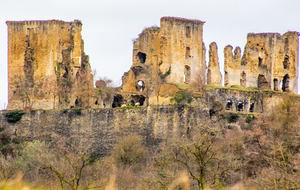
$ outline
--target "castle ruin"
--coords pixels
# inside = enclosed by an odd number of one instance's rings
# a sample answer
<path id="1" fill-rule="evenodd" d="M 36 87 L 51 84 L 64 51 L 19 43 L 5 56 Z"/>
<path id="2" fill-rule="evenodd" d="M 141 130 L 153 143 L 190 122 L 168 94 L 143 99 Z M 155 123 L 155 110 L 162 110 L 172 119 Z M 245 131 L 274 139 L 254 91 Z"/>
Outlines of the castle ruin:
<path id="1" fill-rule="evenodd" d="M 66 22 L 53 20 L 49 21 L 35 21 L 7 22 L 9 35 L 8 44 L 9 54 L 8 58 L 9 78 L 9 102 L 8 109 L 22 109 L 27 106 L 36 109 L 44 109 L 67 108 L 75 106 L 86 107 L 120 107 L 124 105 L 136 105 L 147 106 L 151 104 L 170 104 L 170 98 L 180 90 L 176 85 L 181 84 L 191 85 L 195 79 L 203 85 L 222 86 L 223 80 L 220 70 L 217 48 L 217 43 L 213 42 L 209 45 L 209 59 L 207 67 L 205 58 L 206 50 L 203 40 L 203 21 L 171 17 L 163 17 L 160 21 L 160 27 L 150 27 L 143 30 L 133 44 L 133 52 L 132 65 L 129 71 L 124 73 L 122 80 L 122 85 L 114 95 L 106 100 L 93 93 L 93 79 L 88 58 L 84 52 L 84 45 L 81 36 L 81 29 L 82 25 L 80 21 Z M 298 79 L 298 48 L 299 44 L 298 32 L 288 32 L 282 35 L 275 33 L 248 34 L 243 56 L 240 47 L 236 47 L 233 53 L 233 47 L 229 45 L 224 48 L 224 87 L 238 86 L 260 90 L 271 90 L 284 92 L 297 93 Z"/>

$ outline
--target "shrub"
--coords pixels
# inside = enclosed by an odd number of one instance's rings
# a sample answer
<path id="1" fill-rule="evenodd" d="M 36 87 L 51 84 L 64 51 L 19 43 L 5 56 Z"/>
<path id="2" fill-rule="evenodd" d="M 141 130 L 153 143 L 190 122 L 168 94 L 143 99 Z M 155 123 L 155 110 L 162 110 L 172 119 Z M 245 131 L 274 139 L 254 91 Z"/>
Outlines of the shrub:
<path id="1" fill-rule="evenodd" d="M 175 100 L 176 104 L 184 104 L 189 103 L 189 105 L 192 101 L 192 95 L 189 93 L 185 91 L 181 91 L 183 92 L 178 93 L 172 98 L 169 100 L 172 102 L 174 102 Z"/>
<path id="2" fill-rule="evenodd" d="M 116 145 L 114 150 L 112 154 L 112 156 L 115 160 L 117 164 L 132 165 L 136 163 L 140 163 L 140 162 L 144 161 L 145 157 L 145 152 L 141 144 L 141 140 L 139 136 L 135 135 L 131 136 L 128 136 L 120 140 Z"/>
<path id="3" fill-rule="evenodd" d="M 6 117 L 8 122 L 10 123 L 14 123 L 20 120 L 25 113 L 20 111 L 12 111 L 14 112 L 9 112 L 5 114 L 5 118 Z"/>
<path id="4" fill-rule="evenodd" d="M 251 123 L 253 121 L 254 117 L 255 116 L 248 115 L 245 120 L 246 123 Z"/>
<path id="5" fill-rule="evenodd" d="M 237 122 L 237 121 L 239 117 L 239 115 L 235 113 L 230 113 L 228 117 L 227 118 L 228 123 L 232 123 Z"/>
<path id="6" fill-rule="evenodd" d="M 81 115 L 82 114 L 81 110 L 83 109 L 80 108 L 74 108 L 76 115 Z"/>

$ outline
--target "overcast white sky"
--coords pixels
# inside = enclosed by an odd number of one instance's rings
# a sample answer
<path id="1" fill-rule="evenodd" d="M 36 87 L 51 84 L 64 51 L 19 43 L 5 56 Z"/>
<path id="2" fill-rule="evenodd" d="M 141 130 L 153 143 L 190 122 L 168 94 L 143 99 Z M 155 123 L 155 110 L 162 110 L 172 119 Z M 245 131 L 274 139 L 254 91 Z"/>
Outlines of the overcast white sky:
<path id="1" fill-rule="evenodd" d="M 21 20 L 44 20 L 55 19 L 67 21 L 72 21 L 77 18 L 83 22 L 82 36 L 85 42 L 85 53 L 90 56 L 90 62 L 93 69 L 96 69 L 98 77 L 106 76 L 116 81 L 120 81 L 124 72 L 128 71 L 131 65 L 132 57 L 132 38 L 136 38 L 141 31 L 146 27 L 155 25 L 159 26 L 161 17 L 166 16 L 174 16 L 205 21 L 204 28 L 204 40 L 207 50 L 210 43 L 215 41 L 218 46 L 219 60 L 223 74 L 223 50 L 226 45 L 239 46 L 243 49 L 246 42 L 247 33 L 252 32 L 258 33 L 265 32 L 277 32 L 282 34 L 288 31 L 296 31 L 300 32 L 300 0 L 0 0 L 0 109 L 4 109 L 4 104 L 7 105 L 7 27 L 5 23 L 8 20 L 18 21 Z"/>

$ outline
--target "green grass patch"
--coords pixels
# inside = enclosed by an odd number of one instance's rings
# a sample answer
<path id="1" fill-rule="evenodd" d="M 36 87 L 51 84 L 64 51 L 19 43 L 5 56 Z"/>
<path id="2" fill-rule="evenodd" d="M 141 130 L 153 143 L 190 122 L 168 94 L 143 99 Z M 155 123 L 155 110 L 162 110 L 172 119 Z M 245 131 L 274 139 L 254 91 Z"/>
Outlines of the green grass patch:
<path id="1" fill-rule="evenodd" d="M 192 89 L 192 87 L 187 84 L 183 83 L 169 83 L 174 85 L 181 90 L 185 90 Z"/>

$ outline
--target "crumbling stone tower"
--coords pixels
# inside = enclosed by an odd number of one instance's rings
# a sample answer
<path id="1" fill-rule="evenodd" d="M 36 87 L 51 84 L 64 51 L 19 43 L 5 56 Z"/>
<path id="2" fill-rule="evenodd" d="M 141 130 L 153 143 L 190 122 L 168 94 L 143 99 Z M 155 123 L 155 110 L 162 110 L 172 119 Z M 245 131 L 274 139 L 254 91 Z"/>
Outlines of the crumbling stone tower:
<path id="1" fill-rule="evenodd" d="M 247 43 L 244 49 L 244 53 L 240 62 L 240 50 L 238 46 L 234 53 L 234 57 L 232 58 L 232 46 L 226 46 L 224 50 L 225 64 L 225 86 L 237 85 L 238 84 L 245 87 L 256 87 L 260 89 L 266 89 L 281 90 L 284 92 L 290 92 L 297 93 L 298 69 L 298 47 L 299 41 L 298 36 L 298 32 L 288 32 L 282 35 L 275 33 L 258 33 L 260 34 L 249 33 L 247 37 Z"/>
<path id="2" fill-rule="evenodd" d="M 79 93 L 77 89 L 79 79 L 85 78 L 85 85 L 92 85 L 89 61 L 88 56 L 85 55 L 83 47 L 83 41 L 81 37 L 81 33 L 82 23 L 76 19 L 74 22 L 66 22 L 55 20 L 47 21 L 19 21 L 21 22 L 11 21 L 7 21 L 8 31 L 8 62 L 9 100 L 8 109 L 22 109 L 25 107 L 30 107 L 36 109 L 52 109 L 62 107 L 67 107 L 81 103 L 77 97 Z M 81 77 L 84 73 L 85 77 Z"/>
<path id="3" fill-rule="evenodd" d="M 206 68 L 205 59 L 205 47 L 203 41 L 203 28 L 204 22 L 198 20 L 194 20 L 172 17 L 163 17 L 160 21 L 160 27 L 152 27 L 144 29 L 134 43 L 133 48 L 133 63 L 131 68 L 123 77 L 123 84 L 122 88 L 124 92 L 128 92 L 133 93 L 145 89 L 150 86 L 150 84 L 156 83 L 161 80 L 165 83 L 190 83 L 194 77 L 201 77 L 204 85 L 205 83 L 205 72 Z"/>

